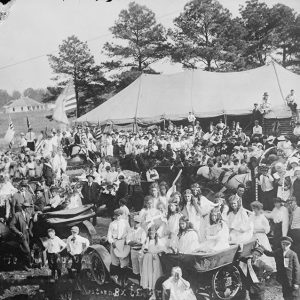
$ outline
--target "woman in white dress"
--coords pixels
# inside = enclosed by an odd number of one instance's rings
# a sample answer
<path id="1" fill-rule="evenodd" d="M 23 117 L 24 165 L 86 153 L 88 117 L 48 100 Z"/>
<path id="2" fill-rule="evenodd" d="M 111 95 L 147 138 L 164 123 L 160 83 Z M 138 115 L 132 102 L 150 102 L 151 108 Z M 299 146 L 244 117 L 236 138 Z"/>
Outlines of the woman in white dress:
<path id="1" fill-rule="evenodd" d="M 205 236 L 205 240 L 204 242 L 200 244 L 199 251 L 206 252 L 212 252 L 219 251 L 224 249 L 229 248 L 229 230 L 227 224 L 222 220 L 222 216 L 220 210 L 217 208 L 213 208 L 210 214 L 210 218 L 208 226 L 206 227 Z"/>
<path id="2" fill-rule="evenodd" d="M 156 208 L 159 201 L 160 201 L 159 194 L 158 184 L 156 183 L 152 183 L 149 188 L 149 194 L 152 200 L 152 204 L 153 206 L 151 207 Z"/>
<path id="3" fill-rule="evenodd" d="M 265 212 L 265 216 L 272 221 L 273 241 L 273 246 L 275 250 L 281 246 L 281 237 L 286 236 L 287 236 L 288 231 L 289 227 L 289 214 L 288 210 L 284 205 L 284 201 L 280 198 L 274 198 L 274 207 L 272 211 L 270 212 Z"/>
<path id="4" fill-rule="evenodd" d="M 168 207 L 167 222 L 167 231 L 170 240 L 174 240 L 174 238 L 178 235 L 179 229 L 179 221 L 182 216 L 181 212 L 179 212 L 179 208 L 177 203 L 175 202 L 171 202 Z"/>
<path id="5" fill-rule="evenodd" d="M 270 227 L 269 222 L 263 213 L 263 205 L 260 201 L 255 201 L 251 203 L 251 206 L 253 213 L 249 218 L 250 220 L 253 224 L 253 230 L 254 236 L 263 247 L 268 251 L 272 251 L 272 249 L 268 238 L 267 235 L 270 231 Z M 269 257 L 265 255 L 264 254 L 261 258 L 262 262 L 263 261 L 274 270 L 276 271 L 276 265 L 275 260 L 273 257 Z"/>
<path id="6" fill-rule="evenodd" d="M 142 247 L 143 254 L 141 266 L 142 266 L 141 271 L 141 278 L 140 285 L 145 289 L 152 291 L 154 290 L 157 279 L 163 275 L 162 267 L 160 262 L 159 253 L 166 251 L 166 247 L 163 242 L 159 239 L 156 231 L 154 227 L 150 227 L 148 231 L 148 235 L 147 239 L 145 243 Z M 150 299 L 155 299 L 155 292 Z"/>
<path id="7" fill-rule="evenodd" d="M 236 195 L 232 195 L 229 199 L 230 213 L 229 211 L 228 218 L 228 222 L 229 232 L 230 234 L 229 239 L 230 243 L 237 244 L 241 244 L 251 239 L 253 235 L 253 224 L 250 220 L 245 209 L 242 207 L 240 201 L 234 196 Z"/>

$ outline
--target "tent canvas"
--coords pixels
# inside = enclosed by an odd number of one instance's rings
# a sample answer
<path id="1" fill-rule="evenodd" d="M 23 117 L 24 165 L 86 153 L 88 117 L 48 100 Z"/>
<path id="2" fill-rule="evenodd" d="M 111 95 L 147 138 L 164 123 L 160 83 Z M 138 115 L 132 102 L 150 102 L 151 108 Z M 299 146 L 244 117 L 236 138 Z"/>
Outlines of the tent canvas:
<path id="1" fill-rule="evenodd" d="M 272 110 L 266 117 L 271 118 L 286 118 L 291 117 L 291 112 L 284 100 L 290 90 L 300 86 L 300 76 L 288 70 L 273 62 L 268 65 L 247 71 L 223 73 L 198 70 L 189 70 L 175 74 L 167 75 L 161 75 L 143 74 L 130 85 L 104 103 L 76 120 L 78 122 L 123 124 L 136 122 L 147 124 L 151 124 L 159 122 L 164 118 L 176 121 L 186 119 L 191 110 L 198 118 L 205 118 L 223 115 L 250 115 L 255 102 L 261 103 L 263 93 L 268 92 Z"/>

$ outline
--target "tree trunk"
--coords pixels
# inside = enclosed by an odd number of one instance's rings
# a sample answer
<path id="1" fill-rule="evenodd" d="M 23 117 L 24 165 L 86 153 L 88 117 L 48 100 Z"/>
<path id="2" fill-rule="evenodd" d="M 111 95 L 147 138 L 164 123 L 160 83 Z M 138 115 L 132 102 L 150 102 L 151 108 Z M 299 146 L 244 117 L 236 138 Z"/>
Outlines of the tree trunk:
<path id="1" fill-rule="evenodd" d="M 286 67 L 286 56 L 287 58 L 286 47 L 284 46 L 281 48 L 283 49 L 282 58 L 282 63 L 283 67 Z"/>
<path id="2" fill-rule="evenodd" d="M 74 87 L 75 91 L 76 105 L 76 118 L 80 117 L 79 116 L 79 94 L 78 89 L 77 74 L 75 70 L 74 75 Z"/>

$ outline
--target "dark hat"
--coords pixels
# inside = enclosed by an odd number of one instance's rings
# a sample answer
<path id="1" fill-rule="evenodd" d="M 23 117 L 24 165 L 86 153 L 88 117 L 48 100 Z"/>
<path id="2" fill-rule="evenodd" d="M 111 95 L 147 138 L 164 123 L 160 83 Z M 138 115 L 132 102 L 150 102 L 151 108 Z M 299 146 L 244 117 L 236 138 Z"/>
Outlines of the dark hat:
<path id="1" fill-rule="evenodd" d="M 50 189 L 51 193 L 53 191 L 57 191 L 60 189 L 58 187 L 54 186 L 50 187 Z"/>
<path id="2" fill-rule="evenodd" d="M 35 191 L 36 192 L 40 192 L 38 191 L 43 192 L 44 192 L 44 189 L 41 187 L 37 187 Z"/>
<path id="3" fill-rule="evenodd" d="M 46 231 L 49 232 L 54 232 L 56 231 L 52 228 L 50 228 Z"/>
<path id="4" fill-rule="evenodd" d="M 86 177 L 88 180 L 88 177 L 92 177 L 94 180 L 95 178 L 96 177 L 91 174 L 87 174 Z"/>
<path id="5" fill-rule="evenodd" d="M 291 245 L 293 243 L 293 239 L 292 238 L 288 236 L 285 236 L 281 238 L 281 242 L 286 241 L 284 242 L 289 242 Z"/>
<path id="6" fill-rule="evenodd" d="M 264 249 L 262 247 L 258 246 L 256 246 L 256 247 L 252 249 L 252 252 L 256 251 L 260 253 L 262 256 L 264 253 Z"/>
<path id="7" fill-rule="evenodd" d="M 28 181 L 26 180 L 22 180 L 19 185 L 21 187 L 27 187 L 28 185 Z"/>

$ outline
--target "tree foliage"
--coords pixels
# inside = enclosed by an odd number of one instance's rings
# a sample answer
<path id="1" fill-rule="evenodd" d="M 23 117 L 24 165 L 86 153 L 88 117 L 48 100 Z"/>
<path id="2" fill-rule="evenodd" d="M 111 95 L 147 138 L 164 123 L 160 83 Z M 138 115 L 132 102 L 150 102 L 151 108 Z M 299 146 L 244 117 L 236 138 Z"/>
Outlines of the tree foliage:
<path id="1" fill-rule="evenodd" d="M 131 2 L 128 8 L 121 11 L 113 27 L 109 28 L 113 35 L 114 39 L 118 40 L 118 43 L 106 43 L 103 48 L 103 52 L 112 59 L 103 63 L 103 65 L 110 71 L 114 70 L 120 73 L 114 77 L 115 81 L 119 88 L 128 85 L 134 80 L 143 72 L 154 72 L 151 67 L 152 64 L 164 57 L 168 55 L 167 33 L 164 27 L 156 21 L 155 15 L 148 7 Z"/>
<path id="2" fill-rule="evenodd" d="M 103 92 L 105 79 L 103 77 L 100 67 L 95 64 L 94 58 L 90 51 L 86 42 L 80 41 L 77 37 L 73 35 L 64 40 L 60 46 L 59 44 L 59 52 L 57 56 L 53 55 L 49 55 L 49 61 L 52 71 L 58 75 L 54 80 L 64 80 L 64 85 L 68 79 L 72 79 L 74 83 L 77 105 L 77 116 L 79 116 L 85 111 L 87 104 L 87 100 L 91 97 L 97 97 L 99 92 Z"/>

